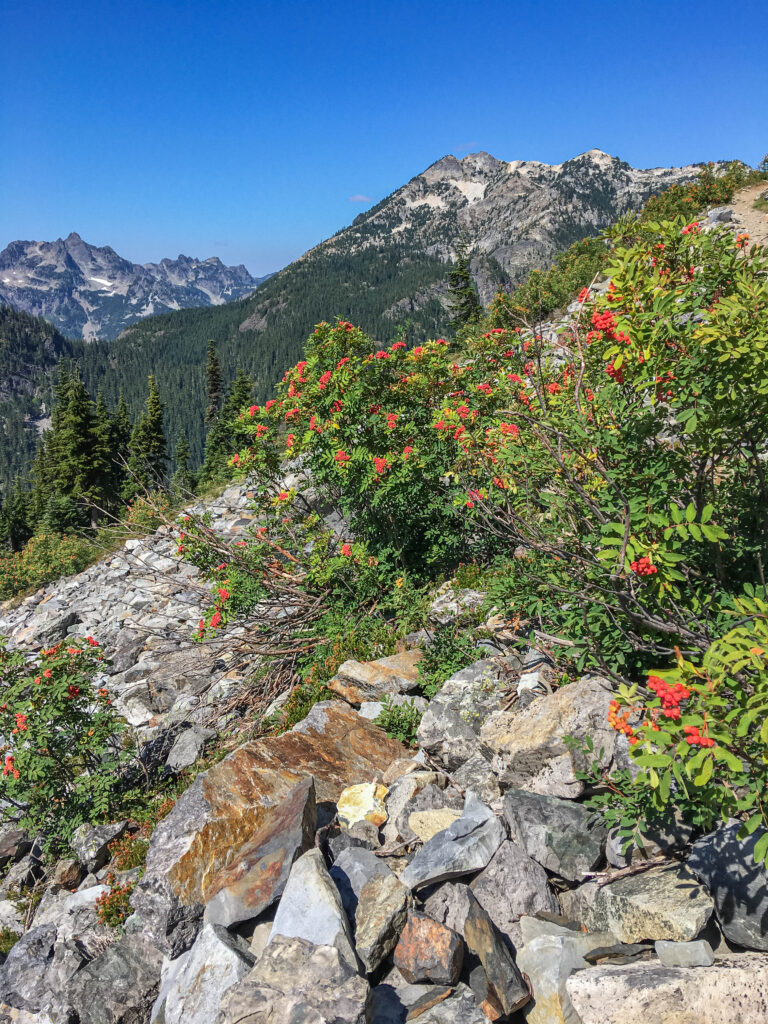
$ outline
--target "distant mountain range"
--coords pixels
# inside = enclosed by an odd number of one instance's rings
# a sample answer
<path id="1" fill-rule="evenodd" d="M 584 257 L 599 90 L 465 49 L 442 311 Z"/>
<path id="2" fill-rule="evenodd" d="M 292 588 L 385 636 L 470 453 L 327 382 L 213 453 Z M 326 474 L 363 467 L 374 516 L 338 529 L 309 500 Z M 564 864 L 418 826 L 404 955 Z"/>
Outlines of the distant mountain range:
<path id="1" fill-rule="evenodd" d="M 179 255 L 177 259 L 139 265 L 122 258 L 110 246 L 98 247 L 89 244 L 74 232 L 53 242 L 17 241 L 10 243 L 0 254 L 0 300 L 18 310 L 45 317 L 65 335 L 86 340 L 115 338 L 129 325 L 147 316 L 192 307 L 220 305 L 249 294 L 266 278 L 253 278 L 243 265 L 228 268 L 216 257 L 200 260 Z"/>

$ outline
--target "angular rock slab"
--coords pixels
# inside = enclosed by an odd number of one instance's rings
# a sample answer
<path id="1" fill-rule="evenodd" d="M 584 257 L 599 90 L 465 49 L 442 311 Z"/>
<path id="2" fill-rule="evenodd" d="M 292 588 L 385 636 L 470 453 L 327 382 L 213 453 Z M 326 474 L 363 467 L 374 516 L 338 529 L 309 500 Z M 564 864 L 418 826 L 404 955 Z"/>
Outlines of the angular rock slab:
<path id="1" fill-rule="evenodd" d="M 374 780 L 392 761 L 407 756 L 406 749 L 341 702 L 326 702 L 314 706 L 305 720 L 288 733 L 242 746 L 197 779 L 181 796 L 171 812 L 154 831 L 148 852 L 145 874 L 130 899 L 138 915 L 125 926 L 138 930 L 173 958 L 189 948 L 195 939 L 211 885 L 221 869 L 227 867 L 261 827 L 270 808 L 279 805 L 302 778 L 314 777 L 317 801 L 335 801 L 351 780 Z"/>
<path id="2" fill-rule="evenodd" d="M 468 951 L 479 959 L 485 978 L 485 991 L 481 1009 L 492 1021 L 511 1014 L 530 1001 L 530 992 L 506 945 L 487 913 L 470 892 L 470 906 L 464 925 L 464 937 Z"/>
<path id="3" fill-rule="evenodd" d="M 108 848 L 110 843 L 119 838 L 125 831 L 128 821 L 122 821 L 117 823 L 94 826 L 83 824 L 76 829 L 72 836 L 71 845 L 81 863 L 85 866 L 87 872 L 96 872 L 107 863 L 109 856 Z"/>
<path id="4" fill-rule="evenodd" d="M 394 949 L 406 922 L 409 891 L 391 871 L 388 875 L 376 875 L 366 882 L 361 891 L 355 916 L 355 947 L 367 973 L 374 972 Z"/>
<path id="5" fill-rule="evenodd" d="M 368 984 L 341 956 L 338 949 L 332 946 L 317 946 L 303 939 L 278 936 L 267 948 L 251 973 L 226 992 L 214 1024 L 343 1024 L 372 1024 L 373 998 Z"/>
<path id="6" fill-rule="evenodd" d="M 669 968 L 656 961 L 620 966 L 596 967 L 573 974 L 566 982 L 567 992 L 582 1024 L 753 1024 L 768 1019 L 768 955 L 757 953 L 718 955 L 712 967 Z"/>
<path id="7" fill-rule="evenodd" d="M 410 985 L 429 981 L 439 985 L 452 986 L 458 981 L 464 958 L 464 942 L 462 936 L 448 927 L 433 920 L 426 915 L 412 911 L 408 915 L 408 919 L 395 949 L 394 958 L 395 966 Z"/>
<path id="8" fill-rule="evenodd" d="M 509 938 L 515 947 L 520 946 L 521 934 L 519 922 L 521 916 L 542 912 L 559 913 L 559 907 L 556 897 L 549 887 L 547 876 L 543 868 L 530 857 L 520 845 L 504 840 L 487 866 L 470 884 L 470 889 L 501 932 Z"/>
<path id="9" fill-rule="evenodd" d="M 683 943 L 660 940 L 655 943 L 655 951 L 661 963 L 667 967 L 709 967 L 716 961 L 710 944 L 705 940 L 699 940 Z"/>
<path id="10" fill-rule="evenodd" d="M 336 677 L 330 681 L 329 688 L 349 703 L 358 707 L 366 702 L 375 701 L 388 694 L 412 693 L 418 690 L 418 664 L 422 656 L 422 651 L 417 649 L 404 652 L 371 662 L 363 663 L 353 660 L 345 661 L 338 670 Z"/>
<path id="11" fill-rule="evenodd" d="M 268 947 L 280 936 L 287 938 L 302 938 L 316 946 L 331 946 L 337 948 L 342 958 L 353 970 L 357 971 L 358 965 L 349 924 L 339 892 L 326 868 L 322 854 L 317 848 L 307 852 L 294 863 L 276 913 L 268 943 Z"/>
<path id="12" fill-rule="evenodd" d="M 49 993 L 46 975 L 53 959 L 56 936 L 56 928 L 54 923 L 35 927 L 26 932 L 10 951 L 5 962 L 0 968 L 0 1002 L 18 1009 L 36 1012 L 45 1005 Z"/>
<path id="13" fill-rule="evenodd" d="M 764 831 L 760 829 L 743 840 L 736 839 L 741 823 L 733 821 L 696 841 L 687 862 L 689 867 L 708 888 L 714 899 L 717 918 L 726 939 L 747 948 L 759 951 L 768 951 L 768 874 L 763 866 L 755 863 L 753 856 L 754 847 Z"/>
<path id="14" fill-rule="evenodd" d="M 340 852 L 330 870 L 330 875 L 338 888 L 346 914 L 351 923 L 355 918 L 361 893 L 368 882 L 375 877 L 394 876 L 386 861 L 364 847 L 348 847 Z"/>
<path id="15" fill-rule="evenodd" d="M 528 855 L 544 868 L 569 881 L 581 881 L 585 875 L 599 866 L 604 854 L 606 835 L 605 829 L 591 823 L 592 813 L 581 805 L 566 800 L 510 788 L 504 795 L 504 814 L 513 840 L 521 845 Z"/>
<path id="16" fill-rule="evenodd" d="M 132 1024 L 147 1019 L 158 991 L 162 964 L 162 957 L 159 951 L 139 935 L 125 935 L 95 959 L 86 964 L 74 975 L 68 994 L 70 1003 L 77 1014 L 80 1024 Z"/>
<path id="17" fill-rule="evenodd" d="M 567 979 L 576 971 L 590 967 L 570 935 L 543 935 L 534 939 L 518 951 L 516 961 L 519 968 L 526 976 L 533 990 L 533 1002 L 526 1012 L 526 1024 L 581 1024 L 580 1019 L 573 1008 L 566 987 Z"/>
<path id="18" fill-rule="evenodd" d="M 401 874 L 401 881 L 411 889 L 476 872 L 485 868 L 506 836 L 503 825 L 490 809 L 469 792 L 460 818 L 425 844 Z"/>
<path id="19" fill-rule="evenodd" d="M 651 869 L 643 873 L 622 878 L 598 889 L 592 909 L 585 924 L 593 930 L 609 930 L 620 942 L 633 943 L 645 940 L 669 940 L 677 942 L 686 942 L 696 938 L 704 928 L 712 914 L 714 904 L 706 889 L 698 883 L 694 875 L 683 865 L 671 865 Z"/>
<path id="20" fill-rule="evenodd" d="M 212 880 L 207 893 L 209 900 L 205 909 L 205 920 L 225 927 L 256 918 L 279 898 L 285 888 L 293 864 L 299 855 L 313 846 L 317 823 L 314 780 L 309 777 L 300 781 L 287 795 L 282 804 L 267 810 L 257 834 L 240 849 L 235 860 L 229 865 L 221 869 Z"/>
<path id="21" fill-rule="evenodd" d="M 215 1020 L 223 994 L 251 970 L 255 959 L 242 948 L 243 940 L 238 941 L 219 925 L 205 924 L 193 947 L 180 957 L 164 966 L 160 991 L 151 1013 L 151 1022 L 160 1021 L 164 1024 L 208 1024 Z"/>
<path id="22" fill-rule="evenodd" d="M 489 717 L 480 730 L 480 740 L 492 753 L 492 766 L 499 778 L 502 789 L 513 787 L 535 793 L 571 799 L 579 797 L 584 792 L 584 783 L 576 777 L 576 772 L 588 767 L 585 757 L 565 744 L 565 737 L 571 735 L 580 739 L 593 738 L 595 750 L 604 749 L 603 764 L 608 770 L 622 758 L 627 742 L 608 725 L 607 718 L 612 692 L 609 681 L 591 676 L 561 687 L 548 696 L 539 698 L 523 710 L 516 712 L 497 711 Z"/>

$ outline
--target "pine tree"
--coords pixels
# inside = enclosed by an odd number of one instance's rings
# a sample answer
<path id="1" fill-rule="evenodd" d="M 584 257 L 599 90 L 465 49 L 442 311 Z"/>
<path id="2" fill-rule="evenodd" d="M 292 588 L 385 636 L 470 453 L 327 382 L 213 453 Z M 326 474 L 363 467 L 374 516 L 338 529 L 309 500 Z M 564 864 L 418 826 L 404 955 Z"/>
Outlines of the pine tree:
<path id="1" fill-rule="evenodd" d="M 91 505 L 100 499 L 100 459 L 95 447 L 95 417 L 93 404 L 78 373 L 72 373 L 69 378 L 66 394 L 66 406 L 57 418 L 57 425 L 54 431 L 56 456 L 55 485 L 57 494 L 73 501 Z"/>
<path id="2" fill-rule="evenodd" d="M 207 404 L 205 419 L 206 424 L 212 423 L 217 417 L 222 398 L 223 386 L 221 367 L 215 349 L 215 342 L 209 339 L 206 368 L 206 382 Z"/>
<path id="3" fill-rule="evenodd" d="M 176 470 L 174 474 L 172 484 L 174 491 L 179 492 L 183 495 L 195 490 L 197 474 L 190 469 L 191 450 L 186 438 L 183 434 L 176 439 L 175 453 Z"/>
<path id="4" fill-rule="evenodd" d="M 167 460 L 166 445 L 163 429 L 163 407 L 160 400 L 154 375 L 150 375 L 148 379 L 149 392 L 142 415 L 133 430 L 129 446 L 130 452 L 128 463 L 130 474 L 123 494 L 128 501 L 143 489 L 151 491 L 163 487 Z"/>
<path id="5" fill-rule="evenodd" d="M 93 426 L 94 496 L 103 509 L 114 505 L 115 494 L 114 485 L 115 471 L 112 443 L 113 423 L 102 394 L 99 390 L 95 407 Z M 92 512 L 92 520 L 95 524 L 95 518 Z"/>
<path id="6" fill-rule="evenodd" d="M 227 463 L 232 454 L 236 451 L 245 438 L 238 436 L 239 413 L 249 405 L 253 390 L 253 379 L 239 367 L 237 375 L 229 389 L 219 417 L 211 425 L 206 440 L 204 460 L 200 475 L 201 482 L 209 483 L 226 479 L 229 472 Z"/>
<path id="7" fill-rule="evenodd" d="M 32 532 L 29 516 L 30 494 L 22 485 L 21 480 L 17 479 L 13 489 L 0 510 L 0 541 L 14 551 L 20 550 L 31 536 Z"/>
<path id="8" fill-rule="evenodd" d="M 463 239 L 458 243 L 455 264 L 448 277 L 450 310 L 452 315 L 451 326 L 456 330 L 476 322 L 482 314 L 482 309 L 470 271 L 470 257 L 467 242 Z"/>
<path id="9" fill-rule="evenodd" d="M 110 444 L 112 456 L 112 463 L 111 486 L 112 492 L 116 497 L 122 493 L 128 478 L 127 465 L 130 454 L 130 444 L 132 428 L 126 401 L 121 390 L 119 398 L 117 409 L 111 421 L 111 433 Z"/>

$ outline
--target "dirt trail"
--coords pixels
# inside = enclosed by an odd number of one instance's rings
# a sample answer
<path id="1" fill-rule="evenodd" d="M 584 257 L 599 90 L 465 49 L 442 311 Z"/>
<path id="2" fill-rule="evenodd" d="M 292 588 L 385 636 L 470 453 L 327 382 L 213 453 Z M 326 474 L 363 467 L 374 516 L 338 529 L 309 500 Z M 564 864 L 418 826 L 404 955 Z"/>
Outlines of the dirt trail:
<path id="1" fill-rule="evenodd" d="M 768 210 L 758 210 L 754 208 L 754 202 L 764 193 L 768 193 L 768 181 L 760 183 L 741 190 L 736 194 L 731 202 L 727 204 L 733 211 L 735 221 L 743 231 L 750 235 L 750 244 L 768 245 Z"/>

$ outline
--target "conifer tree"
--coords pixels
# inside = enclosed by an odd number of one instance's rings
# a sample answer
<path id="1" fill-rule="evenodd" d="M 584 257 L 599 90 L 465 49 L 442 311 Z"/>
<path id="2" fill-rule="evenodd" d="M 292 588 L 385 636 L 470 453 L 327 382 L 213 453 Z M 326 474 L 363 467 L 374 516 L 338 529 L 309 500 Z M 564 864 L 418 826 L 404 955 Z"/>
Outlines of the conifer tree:
<path id="1" fill-rule="evenodd" d="M 132 431 L 132 427 L 127 405 L 124 396 L 121 390 L 119 398 L 117 409 L 111 421 L 111 433 L 110 444 L 112 456 L 111 472 L 112 484 L 112 493 L 116 496 L 121 494 L 125 486 L 128 475 L 126 467 L 130 456 L 130 442 Z"/>
<path id="2" fill-rule="evenodd" d="M 175 447 L 175 454 L 176 470 L 172 481 L 174 490 L 183 494 L 194 490 L 196 483 L 196 475 L 190 468 L 191 451 L 186 436 L 182 434 L 177 439 Z"/>
<path id="3" fill-rule="evenodd" d="M 240 447 L 237 428 L 240 414 L 250 403 L 253 390 L 253 380 L 242 368 L 238 368 L 237 375 L 230 387 L 218 418 L 211 425 L 206 440 L 204 460 L 200 475 L 201 482 L 212 482 L 226 479 L 229 472 L 227 463 L 232 454 Z"/>
<path id="4" fill-rule="evenodd" d="M 166 446 L 163 429 L 163 408 L 160 400 L 154 375 L 148 377 L 148 395 L 143 412 L 131 435 L 128 465 L 130 474 L 123 493 L 128 501 L 142 489 L 151 490 L 161 488 L 164 483 L 167 459 Z"/>
<path id="5" fill-rule="evenodd" d="M 452 317 L 451 326 L 456 330 L 473 323 L 479 319 L 482 313 L 482 309 L 470 271 L 470 255 L 466 240 L 463 239 L 458 243 L 455 264 L 448 277 L 449 287 L 449 300 Z"/>
<path id="6" fill-rule="evenodd" d="M 0 542 L 14 551 L 20 550 L 32 534 L 29 515 L 30 499 L 30 494 L 23 486 L 21 480 L 17 479 L 13 489 L 0 509 Z"/>
<path id="7" fill-rule="evenodd" d="M 205 418 L 206 425 L 212 423 L 218 414 L 222 398 L 223 386 L 221 367 L 215 349 L 215 344 L 213 340 L 209 340 L 206 367 L 206 382 L 207 404 Z"/>
<path id="8" fill-rule="evenodd" d="M 100 461 L 95 444 L 95 417 L 93 404 L 78 373 L 72 373 L 69 378 L 66 394 L 66 406 L 57 418 L 57 425 L 54 431 L 56 454 L 55 481 L 57 494 L 88 505 L 100 499 Z"/>

